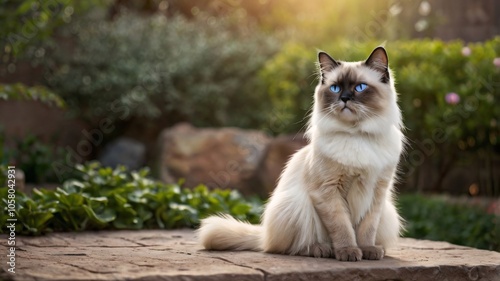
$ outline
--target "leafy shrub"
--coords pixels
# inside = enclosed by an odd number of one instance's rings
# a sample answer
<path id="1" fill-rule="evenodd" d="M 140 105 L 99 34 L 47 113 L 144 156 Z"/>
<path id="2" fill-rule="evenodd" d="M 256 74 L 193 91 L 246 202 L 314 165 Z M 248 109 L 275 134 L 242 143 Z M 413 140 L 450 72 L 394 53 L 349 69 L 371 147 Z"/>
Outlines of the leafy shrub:
<path id="1" fill-rule="evenodd" d="M 35 0 L 7 0 L 2 2 L 2 8 L 0 11 L 0 17 L 2 20 L 2 27 L 0 30 L 0 48 L 5 55 L 15 57 L 20 55 L 28 48 L 34 46 L 47 39 L 57 27 L 67 22 L 71 21 L 72 15 L 81 13 L 95 6 L 104 5 L 106 1 L 95 0 L 87 1 L 64 0 L 62 1 L 47 1 L 43 2 Z"/>
<path id="2" fill-rule="evenodd" d="M 444 199 L 436 197 L 427 197 L 420 195 L 404 195 L 399 197 L 398 202 L 401 215 L 406 221 L 406 231 L 404 236 L 423 239 L 447 241 L 451 243 L 485 249 L 500 251 L 500 217 L 487 213 L 483 210 L 476 208 L 459 204 L 448 203 Z"/>
<path id="3" fill-rule="evenodd" d="M 51 106 L 56 106 L 60 108 L 65 108 L 65 103 L 59 96 L 55 94 L 45 87 L 41 86 L 37 86 L 29 87 L 20 83 L 15 84 L 0 84 L 0 99 L 7 100 L 7 101 L 11 100 L 34 101 L 39 101 Z"/>
<path id="4" fill-rule="evenodd" d="M 25 182 L 36 183 L 57 182 L 57 177 L 52 168 L 52 162 L 65 158 L 67 154 L 63 148 L 50 144 L 44 142 L 36 136 L 29 134 L 21 139 L 11 141 L 14 145 L 14 149 L 9 149 L 5 144 L 6 134 L 0 126 L 0 165 L 5 168 L 8 165 L 14 165 L 25 173 Z M 0 175 L 0 182 L 4 184 L 4 182 Z"/>
<path id="5" fill-rule="evenodd" d="M 500 106 L 494 102 L 494 97 L 499 95 L 498 81 L 494 78 L 500 74 L 500 68 L 493 63 L 495 57 L 500 55 L 500 36 L 495 39 L 484 43 L 471 44 L 466 46 L 461 42 L 454 42 L 446 43 L 439 41 L 413 41 L 396 44 L 392 54 L 397 77 L 401 103 L 405 116 L 405 122 L 409 129 L 409 133 L 418 139 L 427 139 L 438 141 L 433 135 L 436 129 L 443 130 L 447 144 L 451 143 L 463 149 L 477 150 L 478 148 L 498 145 L 498 128 L 497 124 L 500 111 Z M 448 93 L 456 93 L 460 99 L 456 105 L 453 101 L 447 101 Z M 463 55 L 464 48 L 470 50 L 470 55 Z"/>
<path id="6" fill-rule="evenodd" d="M 475 106 L 479 114 L 469 114 L 463 122 L 452 123 L 444 129 L 456 143 L 460 140 L 465 141 L 472 133 L 477 139 L 476 145 L 486 144 L 487 145 L 496 144 L 496 137 L 490 138 L 489 132 L 497 133 L 494 121 L 500 112 L 500 108 L 493 100 L 498 91 L 498 83 L 495 79 L 495 75 L 500 73 L 500 67 L 494 65 L 493 61 L 496 56 L 500 56 L 500 37 L 487 42 L 465 45 L 458 41 L 446 43 L 438 40 L 395 41 L 387 44 L 390 64 L 395 73 L 400 102 L 409 134 L 421 134 L 426 137 L 432 137 L 433 129 L 448 123 L 445 118 L 451 115 L 461 115 L 465 105 Z M 285 108 L 284 110 L 297 113 L 286 120 L 287 126 L 283 129 L 293 132 L 301 128 L 304 123 L 298 123 L 309 109 L 312 101 L 312 94 L 316 85 L 316 53 L 314 48 L 295 43 L 289 43 L 284 46 L 281 51 L 268 61 L 259 76 L 270 96 L 274 108 Z M 326 44 L 322 47 L 335 58 L 352 61 L 365 59 L 377 44 L 376 42 L 356 43 L 348 41 L 339 41 Z M 455 91 L 461 98 L 462 107 L 446 103 L 445 95 Z M 471 55 L 465 57 L 461 51 L 465 47 L 470 48 Z M 481 132 L 477 131 L 479 125 Z"/>
<path id="7" fill-rule="evenodd" d="M 63 148 L 42 142 L 39 138 L 34 135 L 27 135 L 26 137 L 16 142 L 16 149 L 12 153 L 12 162 L 16 163 L 16 166 L 25 172 L 25 178 L 26 182 L 38 183 L 57 182 L 57 177 L 52 167 L 52 163 L 57 160 L 64 159 L 67 155 L 66 151 Z"/>
<path id="8" fill-rule="evenodd" d="M 171 125 L 180 121 L 189 121 L 199 126 L 217 126 L 226 125 L 248 127 L 263 121 L 261 110 L 268 104 L 262 101 L 266 94 L 255 91 L 256 74 L 263 64 L 277 49 L 277 41 L 263 35 L 249 25 L 233 21 L 228 18 L 217 18 L 201 15 L 189 19 L 179 16 L 154 15 L 143 17 L 130 13 L 126 13 L 111 21 L 95 14 L 73 23 L 63 30 L 63 36 L 74 43 L 74 49 L 62 44 L 51 47 L 42 61 L 47 69 L 47 84 L 65 100 L 74 113 L 91 121 L 104 117 L 124 122 L 137 118 L 156 119 Z"/>
<path id="9" fill-rule="evenodd" d="M 76 231 L 96 229 L 129 229 L 194 227 L 199 223 L 199 219 L 218 212 L 228 213 L 240 219 L 257 222 L 260 214 L 259 201 L 253 202 L 244 200 L 237 191 L 225 190 L 219 190 L 209 191 L 206 186 L 200 185 L 192 190 L 184 188 L 179 185 L 167 185 L 147 178 L 148 172 L 147 168 L 137 172 L 127 172 L 123 166 L 115 169 L 101 167 L 99 163 L 92 163 L 84 166 L 78 165 L 79 177 L 64 182 L 61 188 L 55 190 L 35 189 L 31 197 L 17 191 L 16 198 L 16 217 L 20 223 L 16 225 L 18 234 L 38 234 L 51 231 Z M 0 195 L 6 208 L 7 188 L 0 188 Z M 0 217 L 4 222 L 7 218 L 7 212 L 1 212 Z"/>
<path id="10" fill-rule="evenodd" d="M 279 53 L 275 55 L 273 59 L 268 60 L 263 68 L 259 73 L 259 77 L 261 81 L 262 90 L 268 94 L 272 107 L 268 118 L 277 125 L 271 128 L 271 133 L 289 133 L 296 132 L 304 128 L 307 121 L 306 114 L 312 105 L 312 95 L 315 85 L 316 72 L 314 63 L 316 59 L 316 53 L 308 49 L 304 46 L 296 44 L 286 44 Z"/>
<path id="11" fill-rule="evenodd" d="M 472 151 L 484 156 L 483 161 L 493 152 L 500 153 L 500 104 L 494 100 L 499 96 L 500 59 L 495 57 L 500 57 L 500 36 L 487 42 L 464 45 L 461 41 L 443 42 L 438 40 L 398 41 L 387 43 L 390 67 L 394 70 L 400 104 L 407 129 L 405 133 L 410 141 L 410 148 L 407 154 L 407 163 L 405 170 L 408 176 L 415 175 L 425 158 L 432 160 L 426 164 L 435 165 L 440 174 L 438 182 L 427 184 L 431 188 L 439 189 L 442 180 L 451 167 L 450 163 L 455 163 L 459 160 L 457 156 L 461 151 Z M 316 82 L 316 53 L 314 48 L 296 43 L 287 43 L 273 59 L 269 60 L 259 74 L 263 91 L 268 93 L 272 109 L 267 117 L 280 125 L 273 128 L 274 133 L 295 132 L 305 126 L 307 120 L 306 115 L 312 104 L 312 95 Z M 336 58 L 344 60 L 364 60 L 378 43 L 374 42 L 357 43 L 339 40 L 334 43 L 330 42 L 321 47 Z M 489 195 L 500 194 L 500 190 L 489 190 Z"/>

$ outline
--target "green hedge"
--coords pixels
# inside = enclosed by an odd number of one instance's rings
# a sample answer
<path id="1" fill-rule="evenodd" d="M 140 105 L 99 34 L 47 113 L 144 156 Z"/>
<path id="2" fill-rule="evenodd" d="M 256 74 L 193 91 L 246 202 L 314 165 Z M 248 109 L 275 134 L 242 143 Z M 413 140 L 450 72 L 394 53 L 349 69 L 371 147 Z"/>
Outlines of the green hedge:
<path id="1" fill-rule="evenodd" d="M 251 127 L 264 122 L 260 111 L 268 105 L 260 100 L 265 95 L 255 91 L 256 74 L 262 66 L 278 49 L 279 43 L 273 38 L 267 37 L 249 24 L 243 24 L 226 17 L 215 18 L 202 13 L 189 19 L 179 15 L 165 16 L 157 13 L 146 17 L 130 12 L 124 12 L 112 20 L 108 20 L 102 15 L 92 13 L 62 28 L 60 36 L 74 44 L 72 49 L 63 44 L 45 46 L 48 52 L 41 58 L 32 58 L 44 65 L 46 84 L 64 99 L 72 113 L 90 122 L 99 124 L 100 118 L 109 118 L 121 124 L 132 121 L 156 119 L 161 126 L 171 125 L 181 121 L 187 121 L 199 126 L 230 126 Z"/>
<path id="2" fill-rule="evenodd" d="M 389 63 L 395 74 L 400 103 L 410 139 L 435 139 L 435 128 L 442 129 L 447 142 L 470 148 L 498 145 L 500 106 L 494 99 L 500 94 L 499 87 L 500 65 L 494 65 L 494 59 L 500 56 L 500 36 L 488 42 L 464 45 L 461 41 L 446 42 L 435 40 L 396 41 L 385 43 L 389 56 Z M 316 52 L 314 48 L 296 43 L 287 43 L 273 59 L 269 60 L 259 74 L 264 90 L 268 92 L 272 103 L 273 114 L 280 117 L 283 131 L 294 132 L 302 128 L 307 120 L 303 120 L 311 106 L 312 96 L 316 82 Z M 358 43 L 346 41 L 328 43 L 320 47 L 335 58 L 349 61 L 364 60 L 378 43 L 374 42 Z M 446 95 L 450 93 L 456 93 L 461 98 L 458 104 L 446 103 Z"/>
<path id="3" fill-rule="evenodd" d="M 500 217 L 493 214 L 487 214 L 484 210 L 474 207 L 450 203 L 443 198 L 409 194 L 400 196 L 398 200 L 399 209 L 402 216 L 406 221 L 406 229 L 405 236 L 423 239 L 446 241 L 456 244 L 491 250 L 500 251 Z"/>
<path id="4" fill-rule="evenodd" d="M 50 106 L 55 106 L 59 108 L 65 108 L 65 104 L 63 100 L 57 95 L 45 87 L 41 86 L 36 86 L 30 87 L 25 85 L 21 83 L 9 84 L 0 84 L 0 100 L 11 101 L 38 101 Z"/>
<path id="5" fill-rule="evenodd" d="M 435 40 L 392 41 L 385 44 L 389 57 L 389 64 L 394 73 L 401 108 L 406 129 L 404 133 L 408 138 L 407 152 L 402 167 L 402 175 L 408 184 L 404 187 L 408 190 L 416 188 L 421 168 L 425 165 L 436 173 L 425 183 L 425 190 L 442 191 L 442 181 L 455 165 L 462 163 L 469 166 L 493 167 L 494 155 L 500 153 L 500 104 L 497 100 L 500 96 L 500 36 L 484 43 L 465 44 L 459 41 L 446 42 Z M 317 83 L 316 52 L 314 47 L 292 42 L 285 44 L 281 51 L 265 64 L 259 75 L 263 91 L 268 93 L 272 110 L 267 114 L 272 128 L 264 124 L 263 128 L 275 134 L 286 132 L 293 133 L 305 127 L 312 103 L 312 94 Z M 379 43 L 375 42 L 358 43 L 350 41 L 337 41 L 323 44 L 320 48 L 330 53 L 334 58 L 351 61 L 364 60 Z M 491 181 L 480 186 L 482 196 L 496 196 L 500 194 L 500 188 Z M 455 194 L 467 191 L 468 186 L 456 186 Z M 462 156 L 467 155 L 477 155 L 477 158 Z"/>
<path id="6" fill-rule="evenodd" d="M 39 234 L 52 231 L 77 231 L 97 229 L 127 229 L 195 227 L 201 218 L 219 212 L 228 213 L 240 219 L 246 219 L 254 223 L 258 222 L 260 213 L 260 201 L 254 202 L 243 199 L 238 192 L 229 190 L 218 190 L 210 191 L 203 184 L 192 189 L 183 188 L 179 185 L 168 185 L 149 179 L 147 168 L 137 172 L 128 172 L 122 167 L 115 169 L 101 167 L 98 163 L 92 163 L 84 166 L 78 165 L 75 173 L 76 177 L 63 183 L 62 187 L 55 190 L 35 189 L 31 197 L 21 192 L 16 192 L 16 200 L 15 215 L 19 222 L 16 226 L 16 232 L 22 234 Z M 8 217 L 7 206 L 7 196 L 8 188 L 0 188 L 0 194 L 5 209 L 0 215 L 0 219 L 5 222 Z M 2 232 L 7 231 L 3 227 Z"/>

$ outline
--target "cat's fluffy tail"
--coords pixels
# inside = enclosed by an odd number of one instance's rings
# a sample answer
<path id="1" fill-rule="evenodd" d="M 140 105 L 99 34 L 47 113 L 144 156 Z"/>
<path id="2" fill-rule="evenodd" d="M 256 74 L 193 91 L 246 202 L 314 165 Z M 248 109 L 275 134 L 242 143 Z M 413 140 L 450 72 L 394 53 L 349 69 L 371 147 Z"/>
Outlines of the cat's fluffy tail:
<path id="1" fill-rule="evenodd" d="M 197 235 L 200 242 L 207 250 L 244 250 L 261 251 L 262 226 L 258 225 L 254 225 L 244 222 L 235 219 L 229 215 L 222 215 L 212 216 L 202 220 L 200 228 L 197 231 Z"/>

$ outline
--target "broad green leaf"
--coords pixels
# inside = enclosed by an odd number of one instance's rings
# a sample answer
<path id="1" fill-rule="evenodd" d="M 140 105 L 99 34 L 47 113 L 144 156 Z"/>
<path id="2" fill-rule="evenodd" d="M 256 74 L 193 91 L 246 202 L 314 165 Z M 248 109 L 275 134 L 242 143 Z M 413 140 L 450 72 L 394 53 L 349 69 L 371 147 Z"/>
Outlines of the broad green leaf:
<path id="1" fill-rule="evenodd" d="M 239 216 L 244 215 L 250 211 L 252 207 L 251 206 L 251 205 L 244 203 L 238 203 L 232 207 L 231 210 L 232 213 Z"/>
<path id="2" fill-rule="evenodd" d="M 93 209 L 86 205 L 82 206 L 91 220 L 97 223 L 101 224 L 105 224 L 115 220 L 116 216 L 116 212 L 113 210 L 109 208 L 105 209 L 105 211 L 101 213 L 97 214 L 95 213 Z"/>

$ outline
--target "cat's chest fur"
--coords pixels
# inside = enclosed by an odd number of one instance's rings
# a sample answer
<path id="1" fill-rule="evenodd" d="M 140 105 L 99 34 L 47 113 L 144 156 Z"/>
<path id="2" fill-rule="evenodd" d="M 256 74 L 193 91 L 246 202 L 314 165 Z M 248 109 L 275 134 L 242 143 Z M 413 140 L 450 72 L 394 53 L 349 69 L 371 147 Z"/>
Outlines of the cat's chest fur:
<path id="1" fill-rule="evenodd" d="M 402 147 L 401 134 L 395 127 L 394 130 L 388 130 L 387 134 L 376 137 L 362 134 L 354 134 L 338 133 L 316 139 L 312 142 L 313 148 L 312 152 L 314 155 L 316 166 L 313 170 L 322 171 L 316 175 L 317 185 L 326 185 L 324 183 L 335 182 L 340 185 L 334 188 L 340 188 L 342 195 L 346 201 L 351 218 L 351 222 L 355 225 L 359 222 L 372 205 L 377 181 L 381 178 L 391 175 L 397 164 Z"/>
<path id="2" fill-rule="evenodd" d="M 352 174 L 361 173 L 378 173 L 388 167 L 397 165 L 402 148 L 402 134 L 398 129 L 393 126 L 387 129 L 385 134 L 381 134 L 376 136 L 367 134 L 357 133 L 359 134 L 341 133 L 337 132 L 330 135 L 324 135 L 317 138 L 312 142 L 318 152 L 323 156 L 341 164 L 347 171 L 352 170 Z"/>

